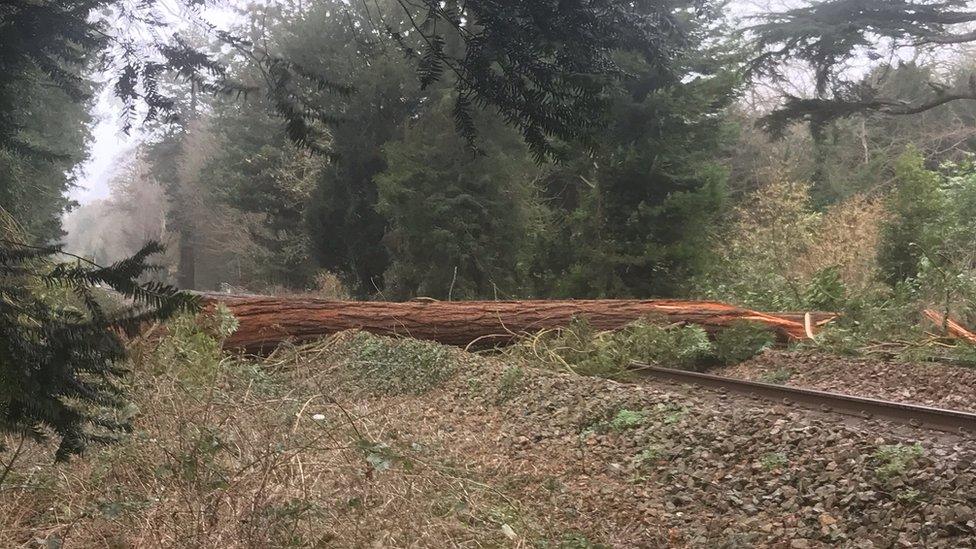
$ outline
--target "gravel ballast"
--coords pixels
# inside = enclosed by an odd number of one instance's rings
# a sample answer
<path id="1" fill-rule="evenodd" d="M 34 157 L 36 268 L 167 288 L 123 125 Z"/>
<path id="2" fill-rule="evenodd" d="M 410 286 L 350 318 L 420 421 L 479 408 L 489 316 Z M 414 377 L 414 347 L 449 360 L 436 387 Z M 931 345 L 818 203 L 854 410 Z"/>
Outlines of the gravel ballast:
<path id="1" fill-rule="evenodd" d="M 559 544 L 568 532 L 578 532 L 590 543 L 621 547 L 976 547 L 976 493 L 973 488 L 976 441 L 920 430 L 911 433 L 882 421 L 849 422 L 825 414 L 682 386 L 663 384 L 624 384 L 593 378 L 519 368 L 492 359 L 465 358 L 466 365 L 430 393 L 419 396 L 359 396 L 357 407 L 378 412 L 397 438 L 462 468 L 483 483 L 498 488 L 523 511 L 519 527 L 509 527 L 516 539 Z"/>
<path id="2" fill-rule="evenodd" d="M 714 374 L 750 380 L 781 383 L 788 385 L 874 398 L 897 401 L 971 412 L 976 412 L 976 369 L 937 363 L 912 363 L 869 358 L 834 356 L 821 353 L 773 350 L 765 352 L 752 359 L 737 365 L 710 370 Z"/>

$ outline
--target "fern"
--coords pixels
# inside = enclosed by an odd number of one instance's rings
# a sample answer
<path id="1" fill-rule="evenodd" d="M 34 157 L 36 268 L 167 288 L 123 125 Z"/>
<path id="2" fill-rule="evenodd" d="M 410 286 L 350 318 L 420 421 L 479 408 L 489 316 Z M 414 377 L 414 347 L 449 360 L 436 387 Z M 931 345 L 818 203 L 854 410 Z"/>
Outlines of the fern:
<path id="1" fill-rule="evenodd" d="M 131 427 L 118 412 L 126 402 L 119 382 L 125 371 L 121 365 L 126 357 L 123 335 L 134 333 L 143 322 L 162 320 L 182 311 L 198 308 L 198 298 L 157 282 L 139 283 L 138 279 L 156 270 L 149 258 L 163 250 L 160 244 L 151 242 L 133 256 L 108 267 L 99 266 L 82 260 L 52 265 L 52 258 L 64 252 L 58 247 L 37 247 L 15 240 L 0 239 L 0 431 L 42 441 L 54 436 L 59 443 L 54 457 L 59 461 L 83 452 L 89 444 L 111 442 Z M 128 304 L 115 311 L 107 311 L 98 299 L 103 287 L 115 290 Z"/>

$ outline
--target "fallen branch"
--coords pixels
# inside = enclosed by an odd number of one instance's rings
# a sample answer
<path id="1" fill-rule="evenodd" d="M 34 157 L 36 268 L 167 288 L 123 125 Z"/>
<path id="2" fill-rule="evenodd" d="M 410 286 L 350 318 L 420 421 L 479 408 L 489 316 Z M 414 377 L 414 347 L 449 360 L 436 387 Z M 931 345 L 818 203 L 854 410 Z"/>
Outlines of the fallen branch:
<path id="1" fill-rule="evenodd" d="M 922 313 L 939 326 L 945 330 L 947 334 L 958 339 L 961 339 L 971 344 L 976 345 L 976 335 L 968 330 L 960 324 L 943 314 L 930 309 L 925 309 Z"/>

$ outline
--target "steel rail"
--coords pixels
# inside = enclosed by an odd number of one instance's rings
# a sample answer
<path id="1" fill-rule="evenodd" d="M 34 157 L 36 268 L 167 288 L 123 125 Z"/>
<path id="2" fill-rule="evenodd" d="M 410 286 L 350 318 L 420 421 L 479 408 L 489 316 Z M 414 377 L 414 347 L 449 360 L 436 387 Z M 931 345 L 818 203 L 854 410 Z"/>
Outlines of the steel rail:
<path id="1" fill-rule="evenodd" d="M 631 367 L 642 375 L 683 384 L 689 383 L 704 387 L 733 392 L 789 405 L 797 405 L 826 412 L 843 414 L 864 419 L 880 418 L 909 425 L 969 436 L 976 435 L 976 414 L 967 412 L 849 395 L 838 393 L 745 380 L 704 373 L 677 370 L 635 363 Z"/>

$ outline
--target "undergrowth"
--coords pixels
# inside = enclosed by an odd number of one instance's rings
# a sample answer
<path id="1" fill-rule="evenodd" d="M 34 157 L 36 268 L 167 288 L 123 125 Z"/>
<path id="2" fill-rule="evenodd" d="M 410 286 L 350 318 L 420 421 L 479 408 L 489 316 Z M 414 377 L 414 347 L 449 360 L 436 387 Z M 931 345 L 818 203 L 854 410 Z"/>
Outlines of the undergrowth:
<path id="1" fill-rule="evenodd" d="M 128 390 L 132 397 L 133 433 L 116 445 L 97 449 L 82 459 L 54 468 L 50 466 L 50 448 L 28 448 L 4 484 L 0 506 L 0 538 L 5 546 L 88 547 L 327 547 L 407 546 L 420 540 L 439 540 L 450 546 L 505 546 L 511 529 L 527 541 L 562 535 L 560 530 L 543 534 L 532 518 L 497 488 L 469 477 L 464 463 L 451 464 L 428 443 L 401 435 L 412 427 L 368 397 L 352 397 L 347 382 L 381 394 L 422 392 L 446 380 L 468 355 L 437 344 L 352 333 L 306 346 L 283 348 L 264 360 L 230 355 L 220 350 L 220 340 L 234 329 L 233 317 L 220 311 L 212 318 L 180 317 L 134 344 Z M 523 370 L 514 367 L 501 375 L 500 392 L 515 394 L 523 384 Z M 444 517 L 427 513 L 427 502 L 453 502 Z"/>
<path id="2" fill-rule="evenodd" d="M 381 394 L 423 394 L 452 376 L 455 372 L 456 364 L 448 347 L 436 343 L 406 338 L 400 339 L 379 337 L 363 332 L 356 334 L 348 346 L 352 351 L 349 362 L 349 369 L 361 385 L 370 391 Z"/>
<path id="3" fill-rule="evenodd" d="M 772 345 L 775 341 L 774 335 L 766 328 L 755 323 L 741 322 L 719 332 L 713 342 L 701 326 L 685 324 L 667 324 L 654 318 L 641 319 L 615 331 L 596 331 L 585 319 L 575 318 L 567 328 L 539 332 L 504 351 L 506 358 L 538 367 L 567 371 L 582 375 L 604 377 L 612 379 L 627 379 L 643 364 L 682 369 L 701 370 L 718 363 L 732 364 L 746 360 Z"/>
<path id="4" fill-rule="evenodd" d="M 927 307 L 921 297 L 919 288 L 912 282 L 906 282 L 893 288 L 848 296 L 836 309 L 840 316 L 818 330 L 815 339 L 801 342 L 798 348 L 816 350 L 831 354 L 851 356 L 872 356 L 884 359 L 893 359 L 905 362 L 940 362 L 976 368 L 976 348 L 965 342 L 942 335 L 942 326 L 936 326 L 921 315 L 921 310 Z"/>
<path id="5" fill-rule="evenodd" d="M 935 325 L 922 314 L 926 310 L 935 310 L 971 328 L 976 325 L 976 276 L 972 251 L 976 236 L 971 213 L 976 196 L 976 163 L 970 158 L 931 169 L 919 151 L 909 147 L 895 162 L 892 186 L 883 196 L 871 197 L 856 195 L 822 209 L 814 208 L 809 185 L 776 178 L 756 190 L 745 205 L 736 209 L 727 228 L 717 234 L 714 244 L 717 262 L 689 283 L 694 295 L 725 301 L 758 310 L 822 310 L 842 314 L 802 346 L 833 354 L 866 355 L 909 362 L 936 361 L 976 367 L 976 348 L 969 343 L 947 336 L 942 326 Z"/>
<path id="6" fill-rule="evenodd" d="M 713 353 L 717 360 L 729 365 L 745 361 L 766 349 L 772 347 L 776 342 L 775 334 L 766 327 L 759 323 L 744 321 L 737 321 L 728 328 L 717 333 L 713 345 Z"/>

